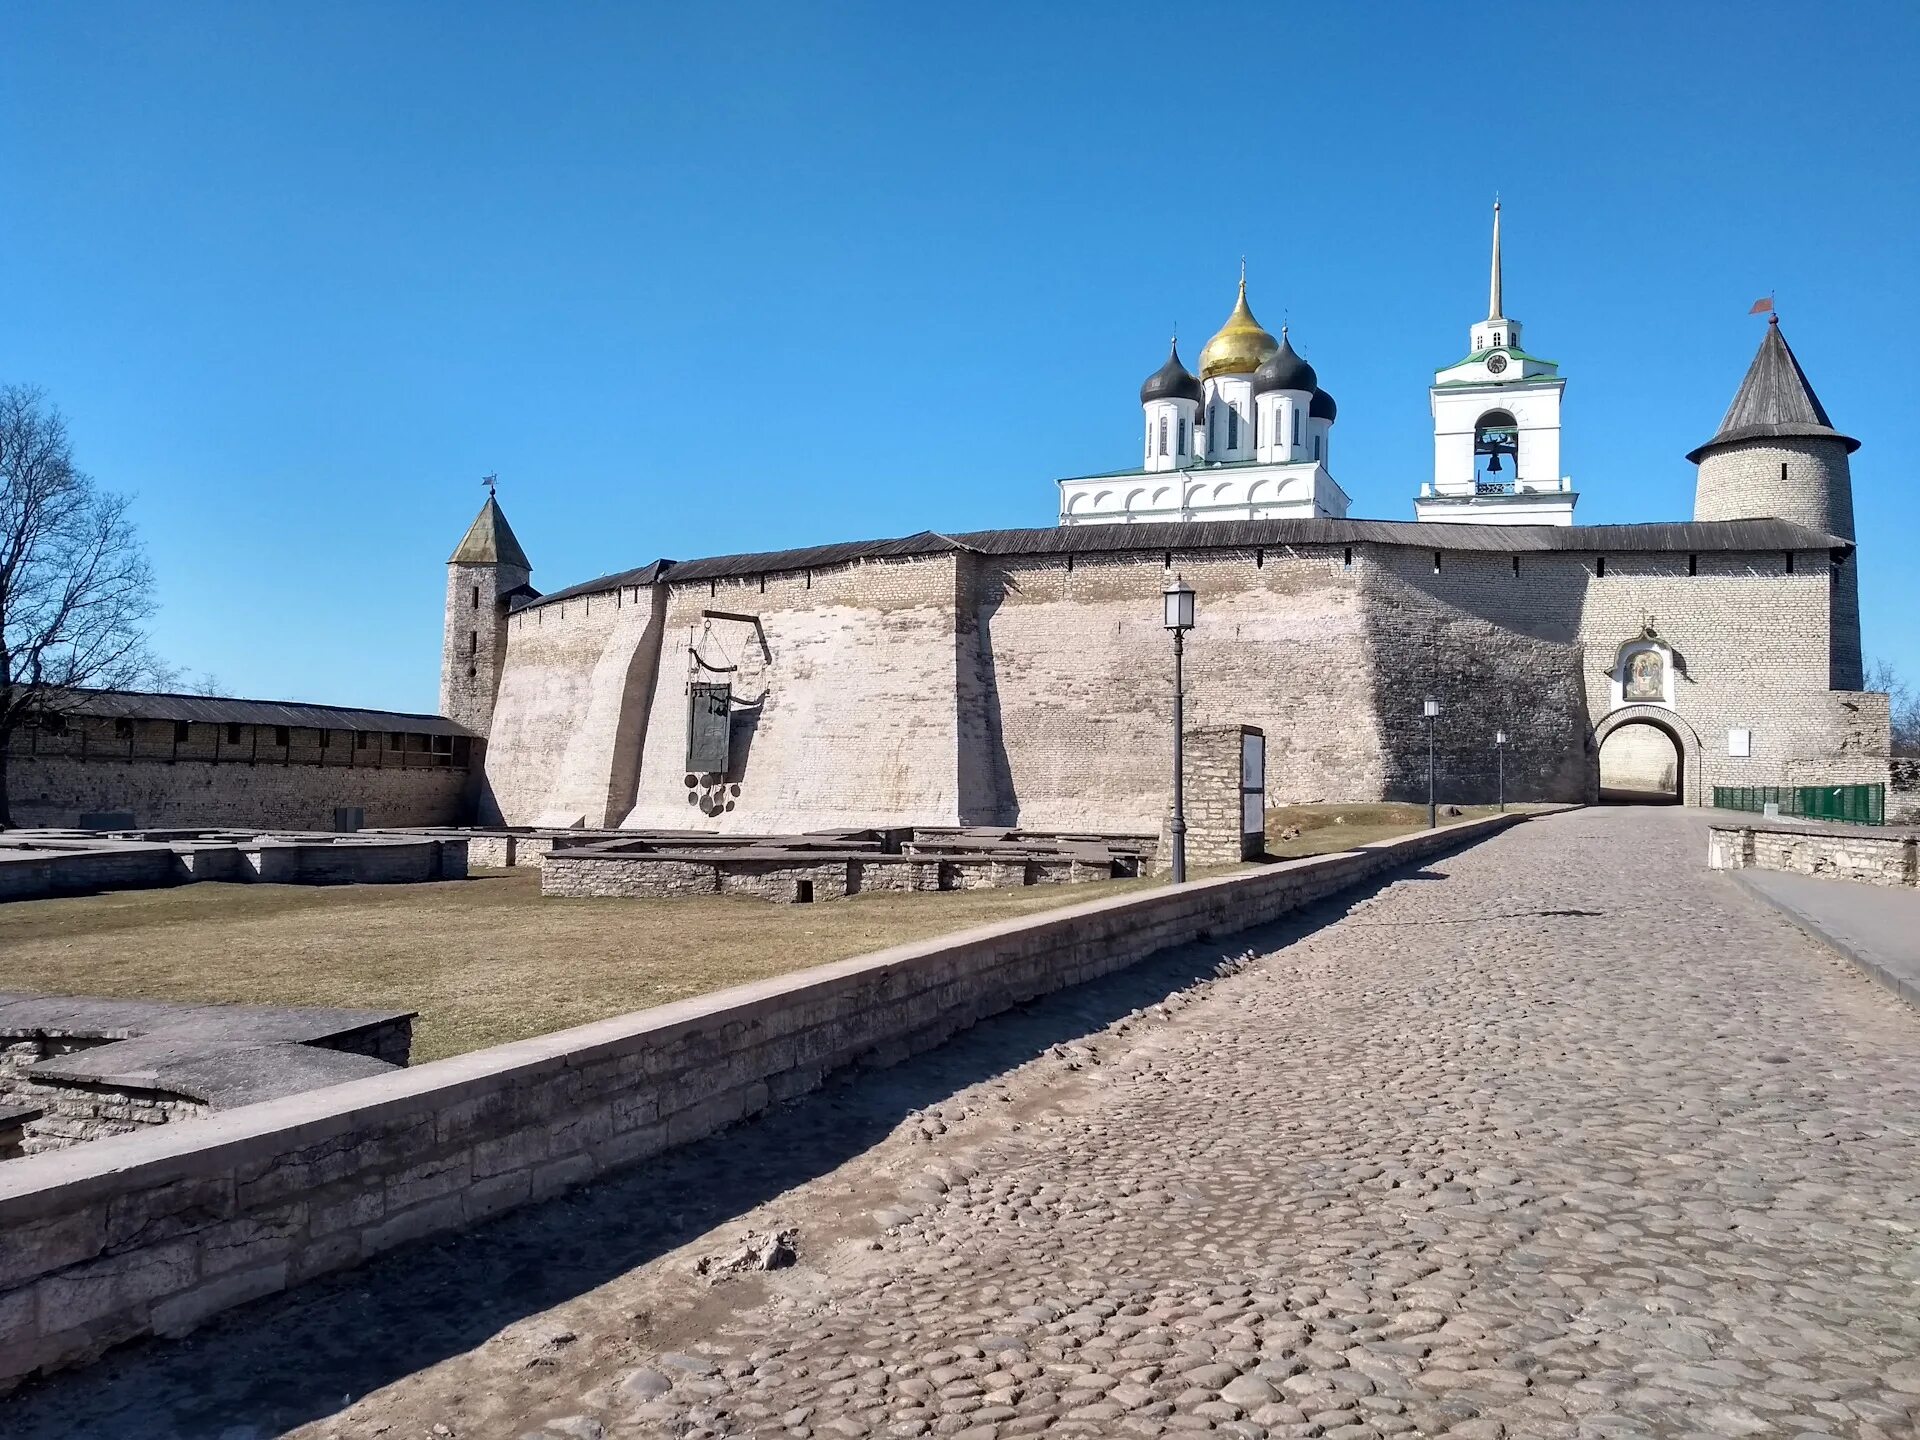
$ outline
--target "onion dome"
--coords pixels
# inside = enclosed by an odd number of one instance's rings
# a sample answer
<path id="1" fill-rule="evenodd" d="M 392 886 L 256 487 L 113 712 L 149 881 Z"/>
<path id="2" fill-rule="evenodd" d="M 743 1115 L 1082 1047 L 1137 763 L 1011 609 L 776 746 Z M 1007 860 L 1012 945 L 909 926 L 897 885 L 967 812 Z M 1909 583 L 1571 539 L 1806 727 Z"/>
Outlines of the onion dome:
<path id="1" fill-rule="evenodd" d="M 1204 398 L 1200 382 L 1185 367 L 1178 354 L 1176 342 L 1170 345 L 1170 352 L 1166 362 L 1143 382 L 1140 392 L 1140 400 L 1143 405 L 1159 400 L 1188 400 L 1198 403 Z"/>
<path id="2" fill-rule="evenodd" d="M 1310 418 L 1321 419 L 1331 422 L 1335 420 L 1337 415 L 1337 407 L 1332 396 L 1323 390 L 1317 388 L 1312 392 L 1309 411 Z"/>
<path id="3" fill-rule="evenodd" d="M 1314 392 L 1317 388 L 1317 376 L 1311 365 L 1294 351 L 1283 326 L 1282 337 L 1278 347 L 1254 372 L 1253 390 L 1256 395 L 1277 391 Z"/>
<path id="4" fill-rule="evenodd" d="M 1258 324 L 1247 304 L 1245 279 L 1243 274 L 1235 307 L 1224 325 L 1207 343 L 1199 357 L 1201 378 L 1208 379 L 1225 374 L 1251 374 L 1279 348 L 1279 342 Z"/>

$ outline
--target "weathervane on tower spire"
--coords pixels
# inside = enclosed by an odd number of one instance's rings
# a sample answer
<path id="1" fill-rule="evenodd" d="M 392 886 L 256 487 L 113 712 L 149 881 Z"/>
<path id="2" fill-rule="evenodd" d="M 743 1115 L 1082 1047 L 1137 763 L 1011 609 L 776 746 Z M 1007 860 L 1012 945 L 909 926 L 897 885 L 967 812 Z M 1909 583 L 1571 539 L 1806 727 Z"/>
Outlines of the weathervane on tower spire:
<path id="1" fill-rule="evenodd" d="M 490 473 L 483 477 L 481 482 L 488 488 L 490 499 L 495 496 L 497 484 L 497 473 Z"/>

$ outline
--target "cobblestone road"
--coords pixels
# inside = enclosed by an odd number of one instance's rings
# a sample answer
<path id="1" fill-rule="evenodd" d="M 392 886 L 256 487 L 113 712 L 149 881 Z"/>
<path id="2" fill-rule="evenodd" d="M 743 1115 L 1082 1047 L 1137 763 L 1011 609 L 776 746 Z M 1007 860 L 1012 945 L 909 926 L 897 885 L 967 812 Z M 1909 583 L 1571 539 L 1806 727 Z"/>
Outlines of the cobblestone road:
<path id="1" fill-rule="evenodd" d="M 634 1267 L 302 1425 L 302 1436 L 944 1436 L 983 1440 L 1029 1435 L 1914 1436 L 1920 1410 L 1920 1019 L 1705 865 L 1699 822 L 1672 812 L 1586 811 L 1528 824 L 1378 890 L 1338 918 L 1204 986 L 912 1111 L 881 1139 L 740 1218 Z M 101 1415 L 138 1402 L 153 1417 L 244 1359 L 272 1311 L 204 1341 L 199 1365 L 161 1350 L 99 1380 Z M 693 1276 L 694 1259 L 781 1224 L 798 1225 L 798 1265 L 716 1283 Z M 702 1164 L 737 1167 L 754 1146 L 801 1144 L 823 1098 L 742 1132 Z M 388 1269 L 525 1255 L 546 1230 Z M 286 1325 L 319 1324 L 321 1298 L 285 1302 Z"/>

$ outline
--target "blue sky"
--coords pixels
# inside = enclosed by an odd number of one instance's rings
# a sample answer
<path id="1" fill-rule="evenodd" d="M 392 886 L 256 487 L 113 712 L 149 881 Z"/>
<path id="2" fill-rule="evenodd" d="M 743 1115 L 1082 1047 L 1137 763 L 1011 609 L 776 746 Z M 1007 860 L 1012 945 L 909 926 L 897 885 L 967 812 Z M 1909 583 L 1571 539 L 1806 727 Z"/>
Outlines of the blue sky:
<path id="1" fill-rule="evenodd" d="M 435 702 L 444 561 L 480 503 L 488 470 L 545 590 L 651 560 L 903 533 L 1052 523 L 1055 478 L 1133 463 L 1138 389 L 1177 323 L 1189 358 L 1226 315 L 1243 252 L 1256 314 L 1291 333 L 1341 406 L 1332 455 L 1357 515 L 1405 518 L 1431 459 L 1425 386 L 1484 308 L 1488 200 L 1505 199 L 1508 310 L 1568 378 L 1564 458 L 1588 523 L 1687 517 L 1694 478 L 1683 452 L 1710 436 L 1760 338 L 1750 301 L 1774 289 L 1786 331 L 1837 424 L 1865 442 L 1854 460 L 1867 648 L 1919 679 L 1915 366 L 1920 263 L 1920 10 L 1909 4 L 1512 6 L 642 5 L 9 5 L 1 54 L 0 380 L 41 384 L 68 414 L 80 461 L 110 487 L 130 491 L 160 578 L 159 650 L 232 693 L 431 710 Z"/>

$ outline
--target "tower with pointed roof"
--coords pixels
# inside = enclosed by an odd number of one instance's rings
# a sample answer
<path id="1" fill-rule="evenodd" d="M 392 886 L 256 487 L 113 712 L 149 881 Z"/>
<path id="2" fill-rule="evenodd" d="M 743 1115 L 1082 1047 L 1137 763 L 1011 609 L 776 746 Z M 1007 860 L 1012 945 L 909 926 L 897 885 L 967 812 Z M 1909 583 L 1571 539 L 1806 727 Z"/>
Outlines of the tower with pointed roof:
<path id="1" fill-rule="evenodd" d="M 1834 562 L 1830 631 L 1831 687 L 1840 690 L 1859 690 L 1863 682 L 1856 557 L 1851 547 L 1855 534 L 1849 457 L 1860 443 L 1835 428 L 1773 316 L 1769 318 L 1759 349 L 1714 437 L 1687 455 L 1698 466 L 1694 518 L 1698 521 L 1762 518 L 1785 519 L 1850 543 Z"/>
<path id="2" fill-rule="evenodd" d="M 448 561 L 440 700 L 440 712 L 484 737 L 489 731 L 507 647 L 507 617 L 515 601 L 538 596 L 530 587 L 531 566 L 490 488 L 489 497 Z"/>
<path id="3" fill-rule="evenodd" d="M 1565 384 L 1556 364 L 1524 351 L 1520 324 L 1504 310 L 1500 204 L 1494 201 L 1488 316 L 1471 326 L 1469 354 L 1437 372 L 1429 393 L 1434 430 L 1434 474 L 1415 501 L 1416 518 L 1423 521 L 1571 525 L 1577 496 L 1560 469 L 1561 406 Z"/>

